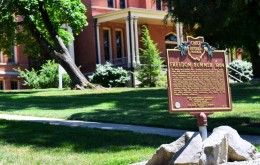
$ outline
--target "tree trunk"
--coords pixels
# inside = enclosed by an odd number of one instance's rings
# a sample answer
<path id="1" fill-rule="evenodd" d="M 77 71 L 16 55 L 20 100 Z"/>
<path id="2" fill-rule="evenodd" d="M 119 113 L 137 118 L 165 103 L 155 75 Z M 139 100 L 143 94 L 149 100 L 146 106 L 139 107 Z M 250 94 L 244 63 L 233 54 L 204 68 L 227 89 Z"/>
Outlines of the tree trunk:
<path id="1" fill-rule="evenodd" d="M 248 49 L 250 53 L 251 57 L 252 66 L 253 70 L 253 74 L 255 78 L 260 78 L 260 60 L 259 49 L 257 43 L 254 44 L 253 42 L 252 45 L 250 45 L 249 49 Z"/>
<path id="2" fill-rule="evenodd" d="M 93 84 L 89 82 L 79 69 L 75 64 L 70 55 L 67 48 L 66 47 L 63 42 L 59 37 L 56 37 L 59 43 L 59 49 L 63 49 L 58 51 L 54 50 L 53 53 L 55 60 L 63 67 L 70 77 L 72 82 L 71 87 L 77 89 L 94 88 L 98 87 Z"/>

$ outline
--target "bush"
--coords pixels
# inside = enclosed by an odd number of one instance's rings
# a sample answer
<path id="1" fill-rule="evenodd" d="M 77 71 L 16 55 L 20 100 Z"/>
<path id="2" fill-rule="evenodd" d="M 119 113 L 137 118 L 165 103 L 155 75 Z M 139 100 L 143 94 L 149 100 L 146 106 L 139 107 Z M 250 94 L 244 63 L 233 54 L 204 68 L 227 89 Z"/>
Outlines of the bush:
<path id="1" fill-rule="evenodd" d="M 104 65 L 102 65 L 98 64 L 95 72 L 91 77 L 90 75 L 90 80 L 92 83 L 99 84 L 105 87 L 125 87 L 128 83 L 130 79 L 128 72 L 121 67 L 113 67 L 111 63 L 108 62 Z"/>
<path id="2" fill-rule="evenodd" d="M 46 63 L 42 65 L 40 70 L 38 71 L 32 68 L 32 70 L 30 71 L 26 69 L 27 70 L 23 70 L 19 69 L 18 68 L 19 76 L 24 79 L 24 85 L 29 86 L 27 87 L 35 89 L 52 88 L 57 88 L 59 79 L 58 76 L 58 69 L 59 65 L 53 61 L 49 60 Z M 65 88 L 70 86 L 70 83 L 71 81 L 68 75 L 69 74 L 64 74 L 63 77 L 63 85 Z"/>
<path id="3" fill-rule="evenodd" d="M 143 49 L 140 49 L 140 56 L 141 64 L 138 70 L 138 75 L 137 77 L 140 82 L 141 82 L 140 87 L 153 87 L 157 86 L 159 79 L 160 81 L 160 76 L 162 73 L 162 65 L 163 61 L 161 59 L 159 51 L 156 46 L 156 45 L 151 38 L 148 30 L 147 27 L 144 26 L 142 30 L 142 36 L 141 40 Z"/>
<path id="4" fill-rule="evenodd" d="M 234 71 L 231 69 L 229 69 L 229 74 L 230 74 L 238 79 L 239 79 L 244 82 L 246 82 L 252 80 L 253 75 L 252 64 L 252 63 L 245 61 L 239 60 L 236 60 L 232 61 L 229 65 L 230 67 L 235 69 L 236 70 L 240 72 L 241 73 L 238 73 Z M 246 75 L 244 76 L 243 76 L 241 75 Z M 248 77 L 244 77 L 246 76 L 247 76 Z"/>

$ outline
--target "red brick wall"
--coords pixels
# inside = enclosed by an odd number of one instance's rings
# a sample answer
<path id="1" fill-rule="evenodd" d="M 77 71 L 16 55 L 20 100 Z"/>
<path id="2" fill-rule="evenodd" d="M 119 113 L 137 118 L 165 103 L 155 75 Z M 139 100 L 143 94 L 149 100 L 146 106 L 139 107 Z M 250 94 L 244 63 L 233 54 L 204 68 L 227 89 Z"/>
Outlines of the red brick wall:
<path id="1" fill-rule="evenodd" d="M 75 44 L 75 59 L 76 65 L 80 67 L 80 68 L 83 73 L 95 71 L 96 59 L 96 50 L 95 37 L 94 20 L 92 16 L 92 11 L 90 1 L 92 0 L 84 0 L 84 3 L 87 4 L 87 10 L 88 10 L 87 14 L 88 26 L 81 32 L 79 36 L 76 37 Z M 96 2 L 98 1 L 94 1 L 92 2 Z"/>
<path id="2" fill-rule="evenodd" d="M 153 39 L 156 44 L 157 42 L 157 46 L 160 51 L 162 57 L 166 58 L 167 54 L 165 44 L 165 36 L 170 33 L 172 32 L 175 33 L 175 31 L 174 27 L 172 27 L 164 25 L 147 25 L 148 28 L 152 39 L 152 41 Z"/>

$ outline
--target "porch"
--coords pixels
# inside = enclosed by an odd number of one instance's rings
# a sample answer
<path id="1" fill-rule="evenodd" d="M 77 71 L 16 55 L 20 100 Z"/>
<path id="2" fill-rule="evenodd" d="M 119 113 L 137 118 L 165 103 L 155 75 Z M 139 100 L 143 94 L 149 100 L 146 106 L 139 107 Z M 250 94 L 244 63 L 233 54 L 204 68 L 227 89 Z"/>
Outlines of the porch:
<path id="1" fill-rule="evenodd" d="M 152 10 L 136 8 L 129 8 L 120 10 L 94 16 L 95 22 L 95 27 L 96 49 L 96 62 L 101 65 L 107 61 L 119 66 L 124 66 L 128 68 L 135 68 L 140 62 L 140 57 L 139 50 L 141 29 L 142 25 L 146 25 L 150 31 L 151 36 L 155 43 L 157 43 L 159 49 L 162 54 L 162 57 L 166 57 L 166 53 L 167 45 L 172 44 L 176 45 L 183 40 L 182 26 L 178 22 L 176 25 L 172 24 L 168 19 L 167 24 L 163 21 L 165 16 L 167 13 L 163 11 Z"/>

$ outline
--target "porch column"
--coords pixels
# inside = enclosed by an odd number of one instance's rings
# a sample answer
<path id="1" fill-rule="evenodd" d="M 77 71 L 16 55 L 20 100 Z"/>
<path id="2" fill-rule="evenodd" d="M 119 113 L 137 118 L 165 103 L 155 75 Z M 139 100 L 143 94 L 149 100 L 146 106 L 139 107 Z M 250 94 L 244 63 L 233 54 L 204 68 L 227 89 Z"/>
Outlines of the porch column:
<path id="1" fill-rule="evenodd" d="M 96 23 L 96 38 L 97 50 L 98 60 L 98 64 L 101 64 L 101 58 L 100 43 L 100 23 Z"/>
<path id="2" fill-rule="evenodd" d="M 180 33 L 179 29 L 180 25 L 179 22 L 176 22 L 176 27 L 177 41 L 177 45 L 180 45 L 181 44 Z"/>
<path id="3" fill-rule="evenodd" d="M 180 30 L 180 33 L 179 31 L 180 35 L 180 41 L 182 44 L 184 40 L 183 37 L 184 39 L 183 34 L 183 23 L 180 23 L 180 28 L 179 26 Z"/>
<path id="4" fill-rule="evenodd" d="M 139 49 L 139 45 L 138 30 L 138 17 L 134 17 L 134 25 L 135 39 L 135 47 L 136 61 L 136 65 L 139 65 L 140 64 Z"/>
<path id="5" fill-rule="evenodd" d="M 137 66 L 136 65 L 136 58 L 135 43 L 135 38 L 134 23 L 134 17 L 130 17 L 130 28 L 131 42 L 131 46 L 132 60 L 133 67 Z"/>
<path id="6" fill-rule="evenodd" d="M 131 66 L 131 55 L 130 46 L 130 42 L 129 27 L 129 19 L 127 16 L 125 20 L 126 28 L 126 32 L 127 46 L 127 65 L 129 69 Z"/>

